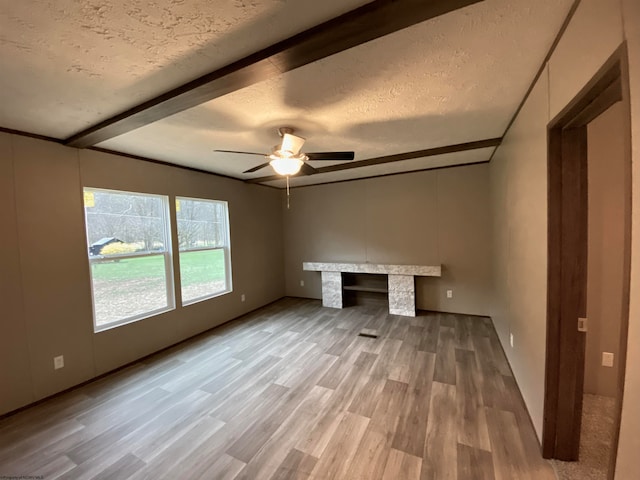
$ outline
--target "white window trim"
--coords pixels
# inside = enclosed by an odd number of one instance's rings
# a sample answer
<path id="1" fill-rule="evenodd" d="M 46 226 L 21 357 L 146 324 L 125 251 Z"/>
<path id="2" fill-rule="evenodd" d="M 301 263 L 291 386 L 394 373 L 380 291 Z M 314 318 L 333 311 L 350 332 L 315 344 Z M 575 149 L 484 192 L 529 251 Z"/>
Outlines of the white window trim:
<path id="1" fill-rule="evenodd" d="M 88 254 L 90 246 L 86 208 L 83 206 L 85 221 L 85 230 L 87 241 L 87 256 L 89 265 L 90 282 L 94 333 L 98 333 L 174 310 L 176 309 L 175 288 L 172 255 L 173 250 L 169 209 L 169 199 L 167 195 L 125 191 L 121 190 L 99 188 L 84 186 L 82 191 L 88 190 L 109 193 L 133 195 L 160 198 L 163 204 L 162 215 L 164 227 L 163 232 L 165 251 L 119 254 L 104 256 L 92 256 Z M 162 308 L 146 312 L 119 320 L 100 325 L 96 321 L 95 298 L 92 263 L 104 263 L 115 259 L 125 258 L 129 259 L 134 258 L 148 257 L 151 256 L 164 256 L 166 286 L 167 306 Z"/>
<path id="2" fill-rule="evenodd" d="M 206 295 L 190 299 L 185 301 L 182 297 L 182 285 L 180 285 L 181 301 L 181 305 L 184 307 L 214 298 L 229 294 L 233 292 L 231 261 L 229 210 L 228 202 L 226 201 L 203 198 L 176 196 L 175 200 L 182 200 L 201 201 L 224 204 L 224 214 L 223 218 L 224 236 L 224 241 L 225 245 L 222 247 L 194 247 L 181 249 L 178 244 L 178 261 L 180 261 L 179 254 L 185 252 L 219 250 L 223 250 L 224 254 L 225 272 L 225 282 L 226 288 L 222 290 Z M 176 216 L 176 231 L 179 239 L 179 226 Z M 181 281 L 182 283 L 182 276 L 180 276 Z"/>

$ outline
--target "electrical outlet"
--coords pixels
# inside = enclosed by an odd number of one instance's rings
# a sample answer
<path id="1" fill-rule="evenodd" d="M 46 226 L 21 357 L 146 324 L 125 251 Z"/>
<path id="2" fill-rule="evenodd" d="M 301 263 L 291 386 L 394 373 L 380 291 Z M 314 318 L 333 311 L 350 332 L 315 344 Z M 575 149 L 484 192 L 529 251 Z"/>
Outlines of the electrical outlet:
<path id="1" fill-rule="evenodd" d="M 64 357 L 61 355 L 53 358 L 54 364 L 54 368 L 55 370 L 60 369 L 64 367 Z"/>
<path id="2" fill-rule="evenodd" d="M 452 298 L 453 296 L 453 290 L 450 289 L 446 291 L 446 294 L 447 298 Z"/>
<path id="3" fill-rule="evenodd" d="M 241 294 L 241 302 L 245 302 L 246 299 L 245 294 Z"/>
<path id="4" fill-rule="evenodd" d="M 304 287 L 305 284 L 304 280 L 300 280 L 300 286 L 303 287 Z"/>
<path id="5" fill-rule="evenodd" d="M 602 355 L 602 366 L 609 367 L 613 367 L 614 361 L 614 353 L 607 352 L 603 352 Z"/>
<path id="6" fill-rule="evenodd" d="M 510 345 L 512 349 L 514 346 L 514 337 L 513 333 L 510 333 Z"/>

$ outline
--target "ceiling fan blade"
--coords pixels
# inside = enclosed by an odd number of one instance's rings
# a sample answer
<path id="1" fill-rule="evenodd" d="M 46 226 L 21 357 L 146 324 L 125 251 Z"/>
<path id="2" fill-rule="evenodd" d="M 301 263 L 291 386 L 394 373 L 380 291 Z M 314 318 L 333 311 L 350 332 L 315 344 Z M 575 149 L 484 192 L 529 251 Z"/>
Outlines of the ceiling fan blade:
<path id="1" fill-rule="evenodd" d="M 312 175 L 318 173 L 319 173 L 319 171 L 307 163 L 306 162 L 302 165 L 301 169 L 301 173 L 305 175 Z"/>
<path id="2" fill-rule="evenodd" d="M 284 133 L 282 137 L 282 141 L 281 145 L 280 150 L 285 151 L 291 152 L 295 156 L 299 154 L 305 142 L 305 138 L 301 137 L 288 133 Z"/>
<path id="3" fill-rule="evenodd" d="M 263 164 L 262 164 L 247 170 L 242 173 L 252 173 L 266 167 L 270 165 L 270 163 L 268 162 Z"/>
<path id="4" fill-rule="evenodd" d="M 324 152 L 306 153 L 307 157 L 311 160 L 316 161 L 318 160 L 323 161 L 347 161 L 354 160 L 356 154 L 352 151 L 345 151 L 341 152 Z"/>
<path id="5" fill-rule="evenodd" d="M 242 154 L 255 155 L 265 156 L 267 155 L 263 153 L 249 152 L 241 151 L 221 150 L 217 150 L 217 149 L 213 152 L 226 153 Z"/>

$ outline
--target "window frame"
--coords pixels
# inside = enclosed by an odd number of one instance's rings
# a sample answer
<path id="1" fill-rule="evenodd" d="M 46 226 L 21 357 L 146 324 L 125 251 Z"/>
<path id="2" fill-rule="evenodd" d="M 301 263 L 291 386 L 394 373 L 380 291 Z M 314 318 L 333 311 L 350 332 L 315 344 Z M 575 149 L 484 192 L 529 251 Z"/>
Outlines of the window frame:
<path id="1" fill-rule="evenodd" d="M 178 270 L 180 273 L 180 284 L 176 286 L 180 288 L 181 304 L 183 307 L 232 293 L 233 291 L 231 260 L 231 242 L 230 233 L 229 206 L 227 201 L 207 198 L 201 198 L 181 196 L 175 195 L 175 202 L 177 208 L 177 201 L 190 201 L 207 202 L 217 204 L 222 204 L 224 207 L 224 213 L 222 217 L 223 223 L 223 232 L 224 246 L 220 247 L 194 247 L 182 249 L 180 245 L 180 227 L 176 207 L 176 236 L 178 256 Z M 214 250 L 222 250 L 224 255 L 225 277 L 225 289 L 209 294 L 190 299 L 185 301 L 182 295 L 183 288 L 182 283 L 182 274 L 180 253 L 185 253 L 199 251 L 212 251 Z"/>
<path id="2" fill-rule="evenodd" d="M 171 311 L 176 309 L 175 286 L 175 279 L 173 265 L 173 252 L 169 203 L 169 196 L 160 194 L 138 192 L 83 186 L 83 210 L 85 225 L 85 232 L 87 243 L 87 255 L 90 279 L 93 324 L 94 334 Z M 84 195 L 87 191 L 120 194 L 159 198 L 162 203 L 162 213 L 164 250 L 149 252 L 114 254 L 107 256 L 93 256 L 89 254 L 91 245 L 89 237 L 88 221 L 87 217 L 88 213 L 84 200 Z M 116 259 L 130 259 L 150 257 L 162 256 L 164 261 L 165 283 L 167 306 L 142 313 L 100 325 L 97 324 L 95 295 L 92 264 L 108 263 Z"/>

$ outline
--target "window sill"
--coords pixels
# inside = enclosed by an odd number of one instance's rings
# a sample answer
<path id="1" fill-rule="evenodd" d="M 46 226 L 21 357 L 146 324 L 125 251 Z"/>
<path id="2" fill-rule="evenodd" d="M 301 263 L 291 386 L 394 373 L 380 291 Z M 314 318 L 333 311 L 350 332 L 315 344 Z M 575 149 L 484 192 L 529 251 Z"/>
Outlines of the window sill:
<path id="1" fill-rule="evenodd" d="M 100 333 L 116 328 L 127 325 L 146 319 L 166 313 L 172 311 L 176 309 L 173 305 L 162 309 L 151 311 L 153 312 L 145 312 L 144 314 L 119 321 L 101 325 L 94 325 L 94 334 Z"/>
<path id="2" fill-rule="evenodd" d="M 228 289 L 223 291 L 218 292 L 208 295 L 191 299 L 187 301 L 182 301 L 182 307 L 184 307 L 198 303 L 215 298 L 232 293 L 233 291 L 232 289 Z"/>

